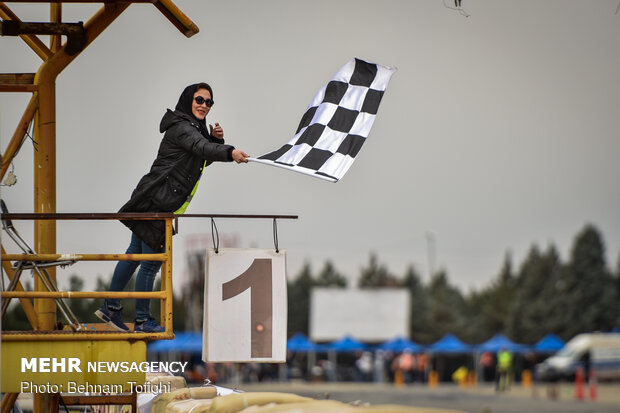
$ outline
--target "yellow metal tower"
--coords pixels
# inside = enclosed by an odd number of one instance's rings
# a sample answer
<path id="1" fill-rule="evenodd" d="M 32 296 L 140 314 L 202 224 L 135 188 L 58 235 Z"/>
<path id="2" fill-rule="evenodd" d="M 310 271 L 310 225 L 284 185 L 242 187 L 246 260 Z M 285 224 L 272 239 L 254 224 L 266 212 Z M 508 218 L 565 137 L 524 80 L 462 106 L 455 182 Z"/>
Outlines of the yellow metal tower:
<path id="1" fill-rule="evenodd" d="M 2 247 L 2 265 L 9 277 L 13 275 L 10 261 L 53 261 L 59 258 L 56 249 L 56 219 L 119 219 L 115 214 L 56 214 L 56 80 L 59 74 L 119 16 L 133 3 L 153 3 L 185 36 L 190 37 L 198 32 L 198 27 L 169 0 L 15 0 L 10 3 L 39 3 L 43 6 L 49 5 L 50 15 L 49 22 L 40 23 L 24 22 L 4 2 L 0 2 L 1 34 L 19 36 L 43 61 L 36 73 L 18 73 L 0 74 L 0 92 L 27 92 L 32 96 L 2 157 L 0 180 L 4 177 L 24 138 L 31 122 L 34 121 L 34 139 L 37 145 L 34 155 L 34 214 L 8 214 L 14 219 L 35 219 L 33 255 L 9 254 Z M 59 357 L 75 356 L 94 361 L 102 357 L 112 361 L 122 356 L 124 360 L 137 361 L 146 359 L 146 339 L 173 338 L 172 327 L 171 244 L 173 215 L 169 214 L 136 214 L 139 219 L 164 219 L 167 224 L 167 246 L 165 252 L 149 258 L 162 261 L 162 292 L 143 293 L 143 297 L 162 299 L 162 322 L 167 332 L 153 335 L 107 333 L 65 332 L 56 331 L 56 297 L 101 297 L 110 293 L 85 292 L 79 293 L 50 291 L 35 277 L 35 292 L 25 292 L 19 282 L 14 292 L 2 292 L 2 298 L 15 297 L 19 299 L 33 328 L 32 332 L 14 334 L 2 331 L 2 392 L 10 393 L 2 400 L 2 412 L 10 410 L 17 396 L 14 373 L 4 373 L 20 371 L 19 361 L 21 357 L 35 357 L 43 352 L 55 354 Z M 85 23 L 67 23 L 62 21 L 62 3 L 102 3 L 101 8 Z M 34 412 L 57 411 L 59 395 L 48 392 L 34 394 Z M 72 257 L 77 260 L 109 260 L 147 258 L 119 254 L 91 254 Z M 85 372 L 78 379 L 95 383 L 99 379 Z M 77 376 L 68 374 L 53 375 L 56 380 L 66 381 Z M 56 275 L 53 267 L 48 269 L 51 280 L 55 281 Z M 116 293 L 120 297 L 138 297 L 133 293 Z M 49 47 L 40 39 L 40 35 L 49 36 Z M 66 36 L 66 42 L 62 44 L 62 36 Z"/>

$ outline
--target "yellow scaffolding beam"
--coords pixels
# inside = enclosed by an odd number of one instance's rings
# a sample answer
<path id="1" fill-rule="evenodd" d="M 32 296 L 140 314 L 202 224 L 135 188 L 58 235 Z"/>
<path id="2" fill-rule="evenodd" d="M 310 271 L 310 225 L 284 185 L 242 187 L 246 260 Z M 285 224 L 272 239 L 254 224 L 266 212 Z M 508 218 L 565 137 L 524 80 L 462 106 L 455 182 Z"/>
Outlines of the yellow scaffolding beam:
<path id="1" fill-rule="evenodd" d="M 2 163 L 0 173 L 0 180 L 2 180 L 8 168 L 20 147 L 25 135 L 38 107 L 38 97 L 36 93 L 34 93 L 28 104 L 26 109 L 10 142 L 2 158 Z"/>
<path id="2" fill-rule="evenodd" d="M 29 34 L 24 35 L 20 35 L 19 37 L 43 60 L 49 59 L 52 55 L 52 53 L 48 47 L 35 35 Z M 9 9 L 4 2 L 0 2 L 0 17 L 3 20 L 10 20 L 14 21 L 21 22 L 18 16 Z"/>
<path id="3" fill-rule="evenodd" d="M 55 84 L 57 76 L 123 12 L 133 3 L 153 3 L 164 16 L 187 37 L 197 33 L 199 28 L 169 0 L 53 0 L 49 1 L 37 0 L 15 0 L 14 3 L 49 3 L 50 23 L 62 26 L 62 3 L 103 3 L 103 5 L 83 26 L 84 36 L 79 39 L 78 46 L 69 39 L 62 45 L 60 33 L 50 34 L 49 47 L 45 45 L 36 34 L 18 31 L 18 36 L 44 61 L 34 77 L 24 81 L 24 77 L 0 75 L 0 91 L 23 92 L 34 93 L 32 98 L 3 157 L 1 175 L 4 175 L 22 140 L 28 124 L 34 118 L 34 139 L 38 148 L 34 155 L 34 213 L 56 213 L 56 91 Z M 34 230 L 34 249 L 39 254 L 56 254 L 56 220 L 36 219 Z M 50 298 L 35 298 L 34 312 L 30 311 L 29 318 L 36 315 L 37 321 L 33 327 L 42 330 L 52 330 L 56 323 L 56 309 L 54 301 Z M 162 285 L 165 283 L 167 293 L 162 306 L 162 320 L 166 326 L 165 338 L 172 338 L 172 297 L 171 282 L 163 279 L 171 275 L 171 260 L 165 260 L 162 267 Z M 53 402 L 51 395 L 37 394 L 34 399 L 34 412 L 40 413 L 49 411 Z M 24 23 L 4 2 L 0 2 L 0 19 L 17 23 Z M 39 292 L 45 292 L 45 286 L 36 278 L 34 288 Z M 3 411 L 12 407 L 11 398 L 1 405 Z M 51 279 L 55 282 L 56 274 L 54 268 L 49 268 L 48 272 Z M 168 221 L 166 231 L 172 233 L 172 224 Z M 124 339 L 130 338 L 125 334 Z"/>
<path id="4" fill-rule="evenodd" d="M 68 220 L 72 219 L 109 220 L 131 219 L 140 220 L 165 220 L 165 251 L 160 254 L 7 254 L 3 247 L 1 260 L 6 269 L 9 262 L 92 261 L 162 261 L 161 280 L 161 291 L 149 292 L 96 292 L 48 291 L 42 288 L 38 288 L 34 291 L 24 291 L 19 284 L 16 291 L 4 291 L 0 294 L 3 299 L 18 298 L 22 300 L 26 299 L 45 300 L 53 305 L 54 317 L 54 326 L 56 305 L 53 299 L 64 298 L 70 299 L 89 298 L 149 298 L 161 300 L 161 323 L 166 332 L 153 335 L 142 333 L 122 333 L 116 337 L 120 339 L 140 338 L 145 339 L 151 339 L 174 338 L 173 329 L 172 302 L 173 298 L 172 283 L 172 240 L 174 215 L 169 213 L 81 214 L 55 214 L 51 213 L 43 214 L 4 214 L 3 219 L 12 220 L 33 220 L 40 222 L 55 221 L 59 219 Z M 30 339 L 34 340 L 57 339 L 66 339 L 68 333 L 47 333 L 53 328 L 40 328 L 41 319 L 40 315 L 33 326 L 38 330 L 45 330 L 45 335 L 40 331 L 12 333 L 2 331 L 2 340 Z M 75 332 L 75 337 L 80 340 L 89 339 L 108 339 L 113 333 L 97 333 Z M 40 309 L 26 313 L 39 315 Z M 47 268 L 48 273 L 52 268 Z M 57 334 L 53 338 L 51 334 Z"/>

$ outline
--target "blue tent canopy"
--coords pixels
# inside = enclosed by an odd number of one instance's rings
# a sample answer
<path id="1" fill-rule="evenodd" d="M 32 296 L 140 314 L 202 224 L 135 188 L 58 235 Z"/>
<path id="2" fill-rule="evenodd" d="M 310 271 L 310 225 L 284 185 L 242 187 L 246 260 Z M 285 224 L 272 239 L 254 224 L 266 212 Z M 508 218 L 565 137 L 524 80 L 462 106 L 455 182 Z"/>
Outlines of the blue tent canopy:
<path id="1" fill-rule="evenodd" d="M 512 352 L 518 352 L 526 350 L 526 346 L 510 341 L 505 335 L 501 334 L 496 334 L 495 336 L 483 343 L 475 347 L 479 351 L 498 352 L 503 349 L 506 349 Z"/>
<path id="2" fill-rule="evenodd" d="M 202 332 L 193 332 L 185 339 L 187 340 L 183 343 L 184 351 L 196 354 L 202 354 L 203 346 L 203 336 Z"/>
<path id="3" fill-rule="evenodd" d="M 330 350 L 338 352 L 349 352 L 360 351 L 368 349 L 368 346 L 361 342 L 348 335 L 341 339 L 332 342 L 321 346 L 322 350 L 330 351 Z"/>
<path id="4" fill-rule="evenodd" d="M 398 336 L 383 343 L 376 348 L 379 350 L 398 352 L 402 352 L 408 350 L 412 352 L 419 352 L 423 350 L 422 346 L 408 339 L 401 336 Z"/>
<path id="5" fill-rule="evenodd" d="M 545 336 L 534 345 L 533 350 L 539 353 L 551 353 L 559 350 L 565 346 L 565 342 L 556 335 L 554 334 L 548 334 Z"/>
<path id="6" fill-rule="evenodd" d="M 293 352 L 316 351 L 319 349 L 319 346 L 310 340 L 302 333 L 297 333 L 289 338 L 287 342 L 287 350 Z"/>
<path id="7" fill-rule="evenodd" d="M 427 349 L 435 353 L 466 353 L 471 352 L 472 346 L 468 345 L 464 343 L 451 333 L 448 333 L 438 341 L 427 347 Z"/>

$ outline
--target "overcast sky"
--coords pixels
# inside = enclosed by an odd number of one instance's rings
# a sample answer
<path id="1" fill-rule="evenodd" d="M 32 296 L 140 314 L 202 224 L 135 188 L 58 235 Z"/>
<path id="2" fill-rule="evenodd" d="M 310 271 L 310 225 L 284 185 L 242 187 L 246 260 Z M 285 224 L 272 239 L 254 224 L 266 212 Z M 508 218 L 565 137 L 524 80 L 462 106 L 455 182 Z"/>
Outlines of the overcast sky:
<path id="1" fill-rule="evenodd" d="M 291 138 L 311 98 L 353 56 L 396 68 L 367 142 L 345 177 L 336 184 L 261 164 L 214 164 L 207 169 L 188 213 L 297 214 L 300 220 L 279 222 L 279 247 L 287 250 L 289 276 L 295 276 L 306 260 L 317 273 L 328 258 L 347 276 L 356 277 L 372 250 L 397 277 L 412 263 L 428 279 L 427 233 L 435 234 L 436 267 L 446 269 L 451 281 L 464 289 L 481 288 L 497 275 L 507 250 L 518 267 L 534 242 L 544 249 L 552 242 L 566 260 L 575 236 L 589 222 L 600 228 L 606 244 L 608 265 L 616 269 L 620 247 L 620 135 L 620 15 L 616 13 L 618 0 L 578 1 L 502 1 L 462 0 L 467 16 L 449 8 L 451 0 L 405 0 L 233 1 L 223 2 L 176 0 L 176 4 L 200 27 L 200 33 L 187 40 L 150 4 L 133 4 L 59 76 L 57 84 L 57 212 L 116 212 L 154 160 L 161 137 L 157 127 L 166 108 L 173 108 L 184 86 L 204 80 L 213 86 L 215 104 L 206 120 L 222 124 L 228 142 L 256 157 L 276 149 Z M 123 252 L 129 241 L 129 231 L 118 222 L 58 224 L 58 252 Z M 33 145 L 25 144 L 13 166 L 19 183 L 1 190 L 12 211 L 33 212 Z M 42 61 L 17 37 L 0 37 L 0 73 L 35 72 Z M 271 222 L 218 220 L 219 233 L 238 237 L 240 247 L 273 247 Z M 30 96 L 22 93 L 4 93 L 0 95 L 0 133 L 3 153 Z M 181 278 L 185 267 L 184 252 L 188 237 L 210 232 L 210 222 L 184 219 L 175 241 L 175 277 Z M 42 4 L 9 5 L 23 21 L 47 21 L 48 9 Z M 111 274 L 114 262 L 78 264 L 69 270 L 91 279 Z M 86 21 L 99 6 L 64 5 L 64 22 Z M 32 227 L 20 221 L 21 233 L 32 240 Z"/>

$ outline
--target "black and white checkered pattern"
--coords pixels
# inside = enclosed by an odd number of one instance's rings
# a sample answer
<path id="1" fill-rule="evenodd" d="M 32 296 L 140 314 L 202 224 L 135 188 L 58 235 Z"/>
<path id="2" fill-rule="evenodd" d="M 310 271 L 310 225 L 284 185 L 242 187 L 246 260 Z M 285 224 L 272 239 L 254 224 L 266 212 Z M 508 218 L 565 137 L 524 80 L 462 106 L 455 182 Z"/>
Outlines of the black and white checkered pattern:
<path id="1" fill-rule="evenodd" d="M 354 161 L 369 133 L 377 113 L 380 102 L 391 77 L 397 69 L 366 62 L 355 57 L 345 64 L 335 75 L 330 82 L 318 92 L 304 114 L 294 137 L 280 149 L 250 160 L 285 168 L 335 182 L 342 178 Z"/>

